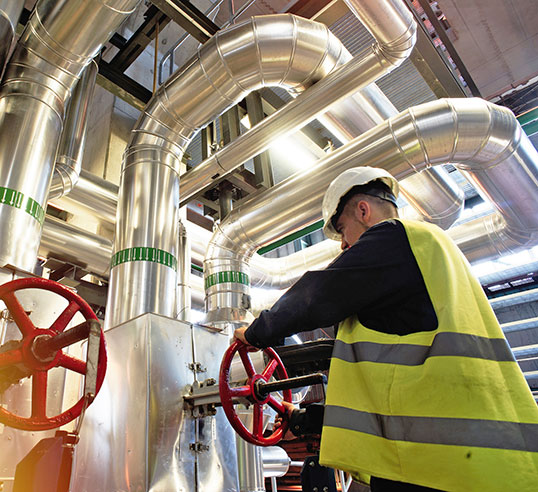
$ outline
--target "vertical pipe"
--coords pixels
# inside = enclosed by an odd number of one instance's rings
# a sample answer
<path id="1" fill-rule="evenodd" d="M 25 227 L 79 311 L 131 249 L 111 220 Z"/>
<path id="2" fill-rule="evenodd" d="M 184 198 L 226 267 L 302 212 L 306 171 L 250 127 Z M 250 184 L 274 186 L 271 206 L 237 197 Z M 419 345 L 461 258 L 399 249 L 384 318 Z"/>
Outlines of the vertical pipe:
<path id="1" fill-rule="evenodd" d="M 236 440 L 239 480 L 240 492 L 260 492 L 265 491 L 265 483 L 263 473 L 263 466 L 262 451 L 260 447 L 249 443 L 238 437 Z"/>
<path id="2" fill-rule="evenodd" d="M 92 61 L 85 69 L 73 92 L 68 104 L 62 133 L 57 154 L 55 167 L 49 191 L 48 200 L 60 198 L 71 191 L 77 183 L 80 175 L 86 139 L 87 119 L 91 100 L 93 96 L 98 69 L 96 61 Z"/>
<path id="3" fill-rule="evenodd" d="M 7 66 L 0 92 L 0 266 L 9 265 L 19 270 L 33 271 L 36 261 L 50 182 L 64 117 L 65 103 L 84 68 L 137 5 L 139 0 L 39 0 Z"/>
<path id="4" fill-rule="evenodd" d="M 13 41 L 15 36 L 17 24 L 25 2 L 24 0 L 0 0 L 0 78 L 1 76 Z"/>

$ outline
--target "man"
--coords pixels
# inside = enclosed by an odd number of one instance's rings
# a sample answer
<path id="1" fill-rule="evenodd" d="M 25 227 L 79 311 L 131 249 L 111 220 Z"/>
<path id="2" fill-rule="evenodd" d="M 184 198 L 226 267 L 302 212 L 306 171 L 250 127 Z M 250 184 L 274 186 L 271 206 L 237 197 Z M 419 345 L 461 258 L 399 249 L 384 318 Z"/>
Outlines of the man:
<path id="1" fill-rule="evenodd" d="M 538 409 L 478 281 L 472 276 L 468 263 L 455 245 L 442 230 L 430 224 L 398 219 L 396 204 L 398 184 L 390 174 L 380 169 L 361 167 L 347 170 L 330 184 L 323 201 L 324 230 L 327 236 L 341 241 L 344 252 L 324 270 L 307 272 L 270 310 L 264 312 L 249 327 L 236 330 L 234 337 L 259 348 L 272 345 L 295 333 L 339 323 L 331 364 L 321 440 L 320 464 L 348 471 L 361 480 L 370 482 L 372 490 L 422 490 L 426 487 L 443 490 L 536 490 L 538 482 Z"/>

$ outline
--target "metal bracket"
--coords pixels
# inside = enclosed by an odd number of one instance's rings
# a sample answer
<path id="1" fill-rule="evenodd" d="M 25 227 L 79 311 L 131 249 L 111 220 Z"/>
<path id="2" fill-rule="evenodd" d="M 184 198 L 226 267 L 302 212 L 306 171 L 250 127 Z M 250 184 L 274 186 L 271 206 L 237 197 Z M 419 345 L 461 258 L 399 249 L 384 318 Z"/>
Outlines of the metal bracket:
<path id="1" fill-rule="evenodd" d="M 188 388 L 189 394 L 183 397 L 190 410 L 193 418 L 202 418 L 216 415 L 216 406 L 220 404 L 220 396 L 217 381 L 213 378 L 209 378 L 201 382 L 196 381 Z"/>
<path id="2" fill-rule="evenodd" d="M 201 363 L 197 362 L 192 362 L 194 363 L 189 363 L 188 367 L 192 372 L 197 373 L 203 373 L 207 371 L 207 368 L 202 365 Z"/>
<path id="3" fill-rule="evenodd" d="M 195 442 L 189 444 L 189 449 L 193 452 L 197 454 L 204 452 L 209 451 L 209 446 L 204 444 L 201 442 Z"/>

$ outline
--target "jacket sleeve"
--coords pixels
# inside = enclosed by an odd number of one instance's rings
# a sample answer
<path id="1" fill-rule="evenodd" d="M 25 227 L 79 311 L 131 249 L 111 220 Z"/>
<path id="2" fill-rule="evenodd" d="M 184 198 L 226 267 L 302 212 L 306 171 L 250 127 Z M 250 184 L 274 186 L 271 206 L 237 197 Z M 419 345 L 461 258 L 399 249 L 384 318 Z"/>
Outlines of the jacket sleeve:
<path id="1" fill-rule="evenodd" d="M 253 346 L 264 347 L 281 343 L 283 338 L 301 332 L 333 325 L 354 314 L 390 309 L 392 303 L 400 301 L 405 292 L 414 288 L 409 281 L 409 275 L 417 277 L 418 267 L 412 255 L 403 224 L 398 221 L 386 221 L 369 228 L 354 245 L 343 253 L 324 270 L 306 272 L 270 309 L 263 311 L 247 330 L 245 336 Z"/>

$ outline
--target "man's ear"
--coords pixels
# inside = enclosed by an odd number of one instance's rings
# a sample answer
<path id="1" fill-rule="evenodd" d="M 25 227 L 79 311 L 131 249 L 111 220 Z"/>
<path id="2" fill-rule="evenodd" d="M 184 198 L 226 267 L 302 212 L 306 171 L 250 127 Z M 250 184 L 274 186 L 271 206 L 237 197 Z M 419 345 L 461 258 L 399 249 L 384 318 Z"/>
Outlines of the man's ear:
<path id="1" fill-rule="evenodd" d="M 356 215 L 356 218 L 362 222 L 367 221 L 369 220 L 371 213 L 370 204 L 365 200 L 360 200 L 357 204 L 355 211 Z"/>

